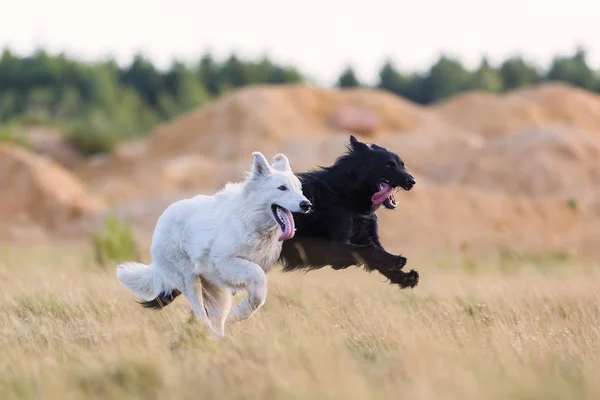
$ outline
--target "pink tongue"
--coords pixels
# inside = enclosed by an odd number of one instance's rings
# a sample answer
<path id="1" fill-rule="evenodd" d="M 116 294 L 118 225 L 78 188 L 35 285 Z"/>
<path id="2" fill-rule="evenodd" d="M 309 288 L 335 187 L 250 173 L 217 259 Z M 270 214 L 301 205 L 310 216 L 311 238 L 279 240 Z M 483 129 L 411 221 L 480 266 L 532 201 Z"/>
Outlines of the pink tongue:
<path id="1" fill-rule="evenodd" d="M 285 224 L 285 229 L 279 238 L 279 241 L 290 239 L 295 235 L 295 224 L 292 213 L 288 210 L 282 210 L 281 208 L 282 213 L 281 214 L 283 220 Z"/>
<path id="2" fill-rule="evenodd" d="M 392 189 L 389 184 L 383 182 L 382 186 L 383 186 L 381 190 L 376 193 L 372 196 L 372 203 L 376 205 L 380 205 L 381 204 L 391 195 L 393 190 Z"/>

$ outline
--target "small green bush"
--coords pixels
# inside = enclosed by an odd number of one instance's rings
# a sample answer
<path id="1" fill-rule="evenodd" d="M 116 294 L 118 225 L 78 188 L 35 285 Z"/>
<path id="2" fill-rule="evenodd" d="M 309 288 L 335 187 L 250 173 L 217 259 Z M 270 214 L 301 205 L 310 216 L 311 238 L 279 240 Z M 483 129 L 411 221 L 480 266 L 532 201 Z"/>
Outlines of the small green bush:
<path id="1" fill-rule="evenodd" d="M 137 255 L 137 247 L 131 226 L 127 223 L 122 221 L 110 214 L 105 220 L 103 230 L 93 235 L 93 243 L 96 260 L 99 265 L 104 266 L 111 262 L 120 262 L 134 260 Z"/>
<path id="2" fill-rule="evenodd" d="M 578 203 L 577 199 L 573 198 L 569 198 L 566 203 L 568 208 L 573 211 L 577 211 L 579 207 L 579 203 Z"/>
<path id="3" fill-rule="evenodd" d="M 118 144 L 119 138 L 112 132 L 108 126 L 100 126 L 93 124 L 88 124 L 81 122 L 70 127 L 68 135 L 69 142 L 74 146 L 82 153 L 86 155 L 91 155 L 101 153 L 109 153 Z"/>

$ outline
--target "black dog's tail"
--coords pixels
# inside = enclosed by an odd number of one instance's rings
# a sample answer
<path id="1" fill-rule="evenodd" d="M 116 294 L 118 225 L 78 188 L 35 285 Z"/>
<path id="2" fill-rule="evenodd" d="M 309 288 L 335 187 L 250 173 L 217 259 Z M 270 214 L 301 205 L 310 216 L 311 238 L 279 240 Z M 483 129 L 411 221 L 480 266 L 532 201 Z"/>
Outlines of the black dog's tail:
<path id="1" fill-rule="evenodd" d="M 152 309 L 159 310 L 165 307 L 174 301 L 175 298 L 181 294 L 180 290 L 175 289 L 168 293 L 160 293 L 154 300 L 138 302 L 142 307 Z"/>

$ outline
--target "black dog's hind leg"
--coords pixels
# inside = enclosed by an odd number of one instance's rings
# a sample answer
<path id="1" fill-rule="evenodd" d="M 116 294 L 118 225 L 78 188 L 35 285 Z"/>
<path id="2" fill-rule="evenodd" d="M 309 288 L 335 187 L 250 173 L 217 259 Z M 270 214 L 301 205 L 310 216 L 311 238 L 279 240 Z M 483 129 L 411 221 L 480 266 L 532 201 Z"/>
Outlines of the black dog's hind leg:
<path id="1" fill-rule="evenodd" d="M 284 272 L 302 269 L 318 269 L 328 265 L 337 270 L 353 266 L 362 266 L 369 271 L 377 270 L 394 284 L 398 284 L 402 288 L 414 287 L 418 284 L 419 276 L 417 272 L 413 270 L 406 272 L 402 271 L 402 267 L 406 264 L 406 258 L 388 253 L 381 247 L 348 244 L 319 238 L 294 238 L 284 241 L 280 258 L 284 265 Z"/>

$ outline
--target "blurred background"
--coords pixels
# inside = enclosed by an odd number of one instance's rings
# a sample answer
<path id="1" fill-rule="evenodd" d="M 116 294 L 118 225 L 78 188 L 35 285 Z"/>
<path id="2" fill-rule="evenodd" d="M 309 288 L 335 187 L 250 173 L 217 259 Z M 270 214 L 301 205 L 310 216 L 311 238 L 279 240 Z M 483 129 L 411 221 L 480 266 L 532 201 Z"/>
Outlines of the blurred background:
<path id="1" fill-rule="evenodd" d="M 600 37 L 598 5 L 588 1 L 502 0 L 339 1 L 125 0 L 22 0 L 2 3 L 0 17 L 0 399 L 8 399 L 337 399 L 352 400 L 375 399 L 599 399 L 600 393 L 600 107 Z M 150 263 L 149 243 L 157 218 L 171 202 L 200 193 L 213 193 L 229 181 L 242 180 L 257 149 L 270 159 L 279 151 L 287 154 L 295 172 L 328 165 L 345 151 L 351 134 L 399 153 L 417 182 L 412 191 L 396 193 L 397 209 L 378 211 L 382 243 L 388 252 L 404 255 L 420 276 L 419 286 L 407 291 L 386 283 L 381 274 L 355 269 L 269 274 L 267 302 L 250 320 L 226 326 L 226 338 L 218 343 L 207 339 L 200 324 L 187 323 L 191 311 L 183 295 L 159 313 L 141 308 L 115 278 L 116 264 L 127 259 Z M 241 290 L 233 303 L 246 296 Z"/>
<path id="2" fill-rule="evenodd" d="M 582 0 L 552 3 L 535 0 L 509 0 L 492 4 L 473 0 L 408 2 L 375 0 L 365 3 L 309 0 L 284 6 L 279 1 L 120 1 L 88 2 L 31 0 L 10 3 L 0 19 L 0 243 L 11 246 L 42 244 L 98 247 L 100 231 L 109 242 L 106 253 L 119 253 L 118 246 L 146 246 L 157 217 L 170 202 L 193 194 L 218 190 L 226 181 L 241 179 L 251 163 L 251 151 L 259 150 L 269 157 L 282 150 L 289 156 L 295 172 L 329 164 L 344 151 L 350 133 L 399 153 L 418 180 L 413 192 L 397 194 L 398 210 L 379 212 L 384 246 L 415 260 L 452 255 L 460 257 L 501 256 L 598 257 L 600 201 L 600 46 L 594 6 Z"/>

